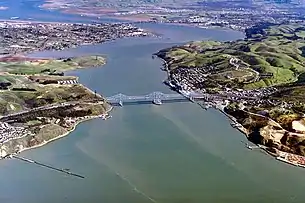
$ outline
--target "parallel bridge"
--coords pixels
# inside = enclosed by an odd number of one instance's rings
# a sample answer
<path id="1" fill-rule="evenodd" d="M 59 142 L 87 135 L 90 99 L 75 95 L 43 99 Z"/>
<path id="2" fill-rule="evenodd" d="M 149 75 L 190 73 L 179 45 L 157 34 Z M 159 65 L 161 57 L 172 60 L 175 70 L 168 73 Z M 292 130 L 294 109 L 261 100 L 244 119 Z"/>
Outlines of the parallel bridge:
<path id="1" fill-rule="evenodd" d="M 113 105 L 118 105 L 123 106 L 123 104 L 138 103 L 152 103 L 158 105 L 162 104 L 162 102 L 171 102 L 169 103 L 175 102 L 186 101 L 199 99 L 206 100 L 208 99 L 206 95 L 201 94 L 197 93 L 190 93 L 187 98 L 187 96 L 184 96 L 180 94 L 174 93 L 176 94 L 167 94 L 160 92 L 153 92 L 153 93 L 145 95 L 139 96 L 130 96 L 120 93 L 116 95 L 109 97 L 106 98 L 109 103 Z"/>

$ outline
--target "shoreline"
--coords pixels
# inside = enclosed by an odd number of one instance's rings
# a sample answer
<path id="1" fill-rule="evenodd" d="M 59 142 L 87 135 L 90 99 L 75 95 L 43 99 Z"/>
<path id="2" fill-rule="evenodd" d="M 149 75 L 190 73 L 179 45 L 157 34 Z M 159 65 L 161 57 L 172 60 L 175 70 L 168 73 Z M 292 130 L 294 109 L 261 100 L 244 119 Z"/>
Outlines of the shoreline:
<path id="1" fill-rule="evenodd" d="M 41 147 L 47 144 L 56 140 L 64 137 L 68 135 L 75 130 L 80 123 L 97 118 L 101 118 L 104 120 L 108 119 L 110 117 L 109 113 L 113 110 L 113 107 L 109 104 L 108 108 L 107 105 L 105 110 L 106 111 L 98 115 L 86 116 L 85 116 L 75 122 L 71 127 L 72 128 L 64 129 L 66 131 L 62 134 L 56 135 L 52 138 L 48 140 L 42 140 L 42 142 L 38 143 L 35 145 L 28 147 L 23 147 L 19 149 L 8 154 L 0 158 L 0 159 L 4 159 L 6 157 L 11 157 L 7 155 L 11 155 L 16 153 L 18 154 L 24 151 L 33 149 Z M 57 60 L 61 58 L 62 57 L 39 57 L 35 56 L 31 57 L 28 56 L 28 53 L 24 53 L 20 54 L 16 54 L 6 55 L 2 57 L 21 57 L 26 59 L 27 58 L 38 60 Z M 103 66 L 107 63 L 106 55 L 104 54 L 99 54 L 96 56 L 102 57 L 103 59 L 103 63 L 99 65 L 95 66 L 85 67 L 79 67 L 73 66 L 71 69 L 67 70 L 62 70 L 63 72 L 74 71 L 78 69 L 95 68 L 99 68 Z M 92 90 L 86 86 L 80 83 L 77 84 L 87 90 L 90 94 L 95 95 L 99 98 L 105 100 L 99 105 L 107 104 L 106 100 L 103 96 Z M 38 52 L 41 50 L 37 50 L 34 52 Z M 26 77 L 29 75 L 24 75 L 22 76 Z M 11 75 L 15 75 L 13 74 L 8 74 Z M 72 57 L 76 57 L 78 56 L 74 56 Z"/>
<path id="2" fill-rule="evenodd" d="M 275 158 L 276 161 L 280 161 L 287 164 L 302 168 L 305 168 L 305 157 L 299 155 L 286 152 L 273 148 L 276 152 L 275 153 L 270 151 L 266 146 L 258 144 L 256 144 L 254 145 L 258 147 L 256 148 L 263 151 L 267 154 Z M 234 117 L 226 113 L 223 109 L 218 108 L 214 108 L 216 109 L 222 113 L 228 118 L 239 126 L 232 127 L 236 129 L 248 138 L 248 133 L 247 133 L 245 128 L 239 123 L 238 123 Z M 296 159 L 304 159 L 303 161 L 304 163 L 302 164 L 296 162 L 298 161 L 292 162 L 294 161 L 289 161 L 287 157 L 289 157 L 290 156 Z M 252 150 L 251 146 L 248 146 L 248 148 Z"/>
<path id="3" fill-rule="evenodd" d="M 18 154 L 24 151 L 33 149 L 41 147 L 52 142 L 67 136 L 75 130 L 76 130 L 77 126 L 82 123 L 87 121 L 102 117 L 102 115 L 106 114 L 106 115 L 113 110 L 113 109 L 112 105 L 105 113 L 100 115 L 92 116 L 91 117 L 82 119 L 76 122 L 73 126 L 71 130 L 69 130 L 63 134 L 57 136 L 47 141 L 45 141 L 37 145 L 36 145 L 29 147 L 24 148 L 17 152 Z"/>
<path id="4" fill-rule="evenodd" d="M 33 149 L 41 147 L 59 139 L 69 135 L 69 134 L 75 130 L 76 130 L 76 127 L 83 122 L 98 118 L 102 118 L 103 120 L 107 120 L 107 117 L 112 110 L 113 110 L 113 105 L 112 107 L 109 103 L 109 108 L 103 113 L 99 115 L 90 116 L 86 116 L 83 118 L 75 122 L 72 128 L 64 133 L 56 136 L 46 141 L 46 140 L 36 145 L 29 147 L 22 148 L 22 149 L 16 152 L 14 152 L 18 154 L 24 151 Z M 103 96 L 96 92 L 92 90 L 86 86 L 80 83 L 78 85 L 82 87 L 88 91 L 90 93 L 97 96 L 99 98 L 105 99 L 105 101 L 102 101 L 107 103 L 106 99 Z M 78 69 L 83 69 L 81 68 L 73 68 L 75 69 L 64 71 L 64 72 L 77 70 Z M 91 67 L 94 68 L 103 66 L 107 63 L 105 59 L 105 61 L 101 66 Z M 0 159 L 0 160 L 7 156 L 8 155 L 12 155 L 10 153 L 5 156 L 1 158 Z M 21 138 L 23 137 L 20 137 L 17 139 Z"/>
<path id="5" fill-rule="evenodd" d="M 266 153 L 266 154 L 271 156 L 274 157 L 275 160 L 278 161 L 291 165 L 302 168 L 305 168 L 305 163 L 304 164 L 297 163 L 288 160 L 287 156 L 298 157 L 300 158 L 301 156 L 304 160 L 304 163 L 305 161 L 305 157 L 298 155 L 286 152 L 276 149 L 275 148 L 276 153 L 272 152 L 267 149 L 269 148 L 265 146 L 260 144 L 254 144 L 256 148 L 254 149 L 258 149 L 261 150 Z M 235 118 L 224 111 L 225 110 L 217 107 L 212 107 L 222 113 L 224 115 L 235 124 L 239 125 L 238 126 L 232 127 L 236 129 L 248 139 L 248 134 L 246 130 L 241 124 L 237 122 Z M 247 146 L 248 149 L 252 150 L 253 149 L 251 146 Z"/>
<path id="6" fill-rule="evenodd" d="M 294 154 L 281 151 L 277 149 L 275 149 L 277 153 L 274 153 L 268 150 L 266 146 L 258 144 L 259 145 L 255 144 L 258 148 L 257 149 L 263 150 L 265 153 L 275 158 L 275 160 L 298 167 L 305 168 L 305 157 L 303 157 L 304 161 L 304 164 L 297 163 L 290 161 L 289 161 L 287 157 L 290 156 L 294 157 L 295 159 L 298 157 L 302 157 L 302 156 Z M 212 107 L 224 115 L 235 125 L 234 128 L 231 124 L 232 128 L 236 129 L 248 139 L 248 133 L 247 131 L 241 124 L 237 122 L 235 118 L 224 111 L 224 106 L 221 107 L 216 105 L 212 105 Z M 156 53 L 152 55 L 155 56 L 163 61 L 163 68 L 161 68 L 162 71 L 166 71 L 167 73 L 167 79 L 165 80 L 169 80 L 170 76 L 168 65 L 167 61 L 161 57 L 157 56 L 157 53 Z M 194 102 L 199 106 L 204 109 L 198 102 Z M 180 94 L 181 93 L 175 89 L 175 91 Z M 254 149 L 249 146 L 248 147 L 250 149 Z"/>

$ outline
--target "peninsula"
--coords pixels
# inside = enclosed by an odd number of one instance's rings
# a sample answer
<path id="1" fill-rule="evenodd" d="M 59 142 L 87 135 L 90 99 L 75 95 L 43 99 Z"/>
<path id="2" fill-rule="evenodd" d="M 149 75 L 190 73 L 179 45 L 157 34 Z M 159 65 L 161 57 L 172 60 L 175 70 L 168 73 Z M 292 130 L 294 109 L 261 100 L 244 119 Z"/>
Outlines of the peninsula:
<path id="1" fill-rule="evenodd" d="M 30 58 L 19 56 L 7 56 L 0 59 L 0 116 L 0 144 L 1 142 L 0 156 L 5 157 L 10 154 L 16 153 L 28 148 L 40 146 L 48 142 L 68 134 L 80 122 L 91 118 L 100 117 L 106 118 L 111 107 L 102 96 L 95 93 L 78 83 L 78 78 L 71 76 L 65 76 L 63 71 L 79 68 L 98 67 L 105 63 L 105 59 L 100 56 L 87 56 L 71 58 L 52 59 Z"/>
<path id="2" fill-rule="evenodd" d="M 186 95 L 193 91 L 208 95 L 205 102 L 218 107 L 233 120 L 232 126 L 237 128 L 243 132 L 249 140 L 266 150 L 280 160 L 300 166 L 305 166 L 305 107 L 304 103 L 305 93 L 304 75 L 305 71 L 305 23 L 272 24 L 268 23 L 262 23 L 246 30 L 246 39 L 229 42 L 206 41 L 192 42 L 181 46 L 177 46 L 159 51 L 156 55 L 165 60 L 165 68 L 168 72 L 168 83 L 178 91 Z"/>
<path id="3" fill-rule="evenodd" d="M 47 50 L 60 50 L 87 44 L 95 44 L 124 37 L 145 36 L 152 36 L 153 34 L 128 24 L 80 24 L 58 23 L 47 23 L 20 21 L 2 21 L 0 24 L 0 35 L 1 39 L 0 50 L 0 133 L 0 158 L 4 158 L 27 149 L 43 145 L 51 141 L 66 135 L 73 130 L 78 123 L 93 118 L 101 117 L 103 119 L 108 119 L 111 107 L 102 96 L 78 83 L 78 78 L 73 76 L 66 76 L 65 71 L 81 68 L 87 68 L 100 67 L 106 63 L 105 57 L 98 55 L 93 55 L 64 58 L 37 58 L 24 55 L 28 53 Z"/>

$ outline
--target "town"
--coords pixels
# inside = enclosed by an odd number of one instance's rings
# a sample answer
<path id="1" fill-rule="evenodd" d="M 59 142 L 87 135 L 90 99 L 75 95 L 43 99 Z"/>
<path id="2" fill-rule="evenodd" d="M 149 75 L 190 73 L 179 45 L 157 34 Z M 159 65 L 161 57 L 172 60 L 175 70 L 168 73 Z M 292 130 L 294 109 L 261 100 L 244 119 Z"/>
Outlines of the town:
<path id="1" fill-rule="evenodd" d="M 300 34 L 304 30 L 303 23 L 271 24 L 267 23 L 255 26 L 246 30 L 247 38 L 243 40 L 239 40 L 232 42 L 219 42 L 211 41 L 191 42 L 184 45 L 161 50 L 155 55 L 164 60 L 163 70 L 167 71 L 168 78 L 165 82 L 172 88 L 186 96 L 191 95 L 191 92 L 197 92 L 207 96 L 204 102 L 196 101 L 201 107 L 212 106 L 218 109 L 232 120 L 232 126 L 245 134 L 249 140 L 278 159 L 295 165 L 304 167 L 305 150 L 303 145 L 305 130 L 305 105 L 303 101 L 305 90 L 302 74 L 305 70 L 303 63 L 304 58 L 299 50 L 303 49 L 304 37 Z M 281 57 L 287 54 L 299 58 L 291 63 L 290 70 L 288 65 L 281 66 L 282 61 L 287 61 Z M 287 50 L 291 47 L 295 47 L 289 54 Z M 281 44 L 280 39 L 286 42 Z M 270 59 L 271 55 L 276 57 Z M 302 44 L 297 47 L 297 43 Z M 283 50 L 286 54 L 281 54 Z M 298 71 L 294 66 L 299 68 Z"/>
<path id="2" fill-rule="evenodd" d="M 240 1 L 236 0 L 228 1 L 221 0 L 213 1 L 201 1 L 179 0 L 173 1 L 169 0 L 161 1 L 142 1 L 136 0 L 124 1 L 112 0 L 100 1 L 96 0 L 86 1 L 75 0 L 72 5 L 68 0 L 63 0 L 59 2 L 51 0 L 41 6 L 45 9 L 54 9 L 63 10 L 66 12 L 76 14 L 83 16 L 97 17 L 97 19 L 104 16 L 117 19 L 125 19 L 133 21 L 146 21 L 179 24 L 184 24 L 201 27 L 223 27 L 242 31 L 258 23 L 265 22 L 274 23 L 295 22 L 303 19 L 304 13 L 304 4 L 300 1 L 294 1 L 293 3 L 289 1 Z M 103 12 L 106 7 L 107 12 Z"/>
<path id="3" fill-rule="evenodd" d="M 100 24 L 85 24 L 53 23 L 24 22 L 12 21 L 6 22 L 5 20 L 0 23 L 0 34 L 1 42 L 0 55 L 24 53 L 28 53 L 36 51 L 49 50 L 61 50 L 87 44 L 95 44 L 124 37 L 147 36 L 154 36 L 153 34 L 131 25 L 123 23 L 113 24 L 102 23 Z"/>
<path id="4" fill-rule="evenodd" d="M 209 2 L 205 2 L 203 7 L 194 11 L 190 12 L 191 11 L 185 12 L 187 11 L 176 12 L 180 15 L 174 14 L 170 14 L 170 16 L 165 18 L 154 18 L 154 20 L 166 23 L 183 24 L 206 28 L 211 27 L 220 27 L 243 31 L 259 23 L 266 22 L 274 23 L 295 22 L 302 21 L 302 14 L 286 12 L 278 9 L 249 8 L 247 6 L 243 7 L 232 7 L 228 6 L 219 8 L 209 5 Z"/>
<path id="5" fill-rule="evenodd" d="M 32 133 L 25 128 L 23 127 L 9 125 L 8 123 L 4 122 L 0 122 L 0 134 L 1 132 L 0 139 L 0 143 L 3 144 L 3 143 L 8 141 L 12 139 L 20 138 L 26 136 L 33 135 L 33 133 Z"/>

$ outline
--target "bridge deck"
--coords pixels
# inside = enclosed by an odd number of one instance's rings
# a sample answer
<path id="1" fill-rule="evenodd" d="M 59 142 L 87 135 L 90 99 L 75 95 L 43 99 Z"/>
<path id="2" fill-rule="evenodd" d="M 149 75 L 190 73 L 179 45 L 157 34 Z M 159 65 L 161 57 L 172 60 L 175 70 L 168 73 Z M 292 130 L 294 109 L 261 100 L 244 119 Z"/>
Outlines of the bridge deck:
<path id="1" fill-rule="evenodd" d="M 129 96 L 122 94 L 118 94 L 111 97 L 106 97 L 107 101 L 111 104 L 118 104 L 122 105 L 124 103 L 132 103 L 149 102 L 160 103 L 163 101 L 169 102 L 182 101 L 186 101 L 190 99 L 180 94 L 165 94 L 161 92 L 154 92 L 152 93 L 147 95 L 137 96 Z M 194 93 L 189 95 L 195 99 L 201 99 L 205 98 L 205 96 L 201 94 Z"/>

